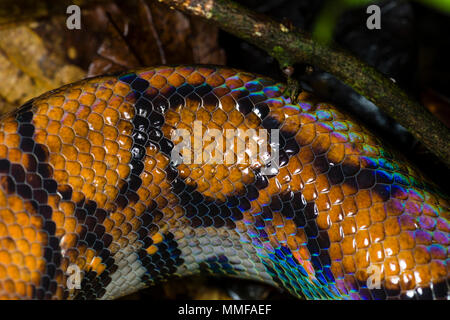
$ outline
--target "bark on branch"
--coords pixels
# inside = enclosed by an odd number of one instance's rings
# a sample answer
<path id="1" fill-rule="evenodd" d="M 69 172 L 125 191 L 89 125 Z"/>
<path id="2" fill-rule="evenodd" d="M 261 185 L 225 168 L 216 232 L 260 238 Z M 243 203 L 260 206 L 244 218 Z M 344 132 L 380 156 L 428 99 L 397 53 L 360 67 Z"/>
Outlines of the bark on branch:
<path id="1" fill-rule="evenodd" d="M 394 83 L 379 72 L 345 51 L 335 46 L 327 46 L 316 42 L 307 34 L 299 30 L 291 30 L 282 24 L 263 15 L 257 14 L 229 0 L 157 0 L 160 2 L 186 13 L 202 17 L 211 21 L 224 30 L 261 48 L 278 60 L 282 68 L 297 63 L 305 63 L 310 64 L 332 74 L 359 93 L 370 100 L 409 131 L 444 163 L 450 168 L 450 130 L 417 102 L 411 98 Z"/>

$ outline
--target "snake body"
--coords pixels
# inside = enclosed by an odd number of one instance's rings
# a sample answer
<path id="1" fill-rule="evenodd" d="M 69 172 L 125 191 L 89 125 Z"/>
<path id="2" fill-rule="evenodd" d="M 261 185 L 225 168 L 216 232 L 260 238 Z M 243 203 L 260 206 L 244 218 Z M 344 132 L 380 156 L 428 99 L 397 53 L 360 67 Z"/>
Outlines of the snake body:
<path id="1" fill-rule="evenodd" d="M 202 272 L 257 280 L 285 289 L 293 295 L 309 299 L 448 299 L 449 199 L 402 157 L 383 145 L 377 137 L 339 109 L 304 92 L 295 104 L 283 96 L 284 86 L 268 78 L 224 67 L 204 66 L 160 66 L 117 75 L 91 78 L 52 91 L 32 100 L 0 120 L 0 299 L 111 299 L 131 293 L 165 279 Z M 273 132 L 278 132 L 279 164 L 270 175 L 262 174 L 265 164 L 261 162 L 213 162 L 212 153 L 203 152 L 205 159 L 197 163 L 174 162 L 170 155 L 180 142 L 173 137 L 178 128 L 194 135 L 196 120 L 201 132 L 234 130 L 265 129 L 269 132 L 269 153 L 275 152 Z M 190 151 L 195 156 L 208 148 L 203 145 Z M 223 147 L 224 155 L 234 151 Z"/>

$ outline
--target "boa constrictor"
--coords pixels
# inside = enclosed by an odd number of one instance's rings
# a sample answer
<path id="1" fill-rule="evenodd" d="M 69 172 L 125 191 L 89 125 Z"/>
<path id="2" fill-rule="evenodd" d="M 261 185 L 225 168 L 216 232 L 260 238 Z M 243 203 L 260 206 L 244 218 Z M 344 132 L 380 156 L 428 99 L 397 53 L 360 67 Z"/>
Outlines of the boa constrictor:
<path id="1" fill-rule="evenodd" d="M 449 198 L 405 160 L 380 142 L 378 138 L 341 110 L 304 92 L 295 104 L 283 96 L 284 86 L 268 78 L 224 67 L 204 66 L 162 66 L 138 70 L 116 76 L 102 76 L 70 84 L 34 99 L 0 120 L 0 299 L 110 299 L 129 294 L 163 279 L 203 272 L 258 280 L 287 290 L 293 295 L 311 299 L 448 299 Z M 194 122 L 202 133 L 267 129 L 268 154 L 278 152 L 279 167 L 272 166 L 269 175 L 263 172 L 268 166 L 264 161 L 217 162 L 207 148 L 211 143 L 189 150 L 186 154 L 203 155 L 202 161 L 171 161 L 171 154 L 180 142 L 175 133 L 182 129 L 195 137 Z M 233 156 L 236 150 L 219 144 L 224 154 Z"/>

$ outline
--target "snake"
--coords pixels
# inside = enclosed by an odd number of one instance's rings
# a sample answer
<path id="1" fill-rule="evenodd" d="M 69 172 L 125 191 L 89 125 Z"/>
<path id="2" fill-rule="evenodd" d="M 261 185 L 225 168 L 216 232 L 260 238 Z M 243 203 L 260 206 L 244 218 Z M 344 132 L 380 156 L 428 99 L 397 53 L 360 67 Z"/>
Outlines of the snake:
<path id="1" fill-rule="evenodd" d="M 390 147 L 344 111 L 306 91 L 301 92 L 296 102 L 285 96 L 286 85 L 256 74 L 223 66 L 199 65 L 163 65 L 82 80 L 45 93 L 2 117 L 0 121 L 0 299 L 115 299 L 167 280 L 197 274 L 255 280 L 279 288 L 300 299 L 320 300 L 449 299 L 448 249 L 450 224 L 449 197 L 402 155 Z"/>

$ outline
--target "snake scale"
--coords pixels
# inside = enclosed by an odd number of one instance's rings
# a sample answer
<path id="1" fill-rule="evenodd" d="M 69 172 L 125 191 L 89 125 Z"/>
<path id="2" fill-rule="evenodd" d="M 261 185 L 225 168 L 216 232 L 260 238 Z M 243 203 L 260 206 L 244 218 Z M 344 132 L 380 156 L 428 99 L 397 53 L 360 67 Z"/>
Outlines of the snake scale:
<path id="1" fill-rule="evenodd" d="M 449 198 L 402 157 L 381 143 L 377 137 L 339 109 L 303 91 L 295 104 L 283 95 L 285 86 L 268 78 L 225 67 L 199 66 L 163 66 L 138 70 L 118 75 L 91 78 L 54 90 L 32 100 L 0 120 L 0 299 L 114 299 L 168 278 L 202 273 L 231 276 L 261 281 L 286 290 L 295 296 L 311 299 L 448 299 Z M 218 163 L 208 156 L 200 163 L 173 162 L 170 156 L 180 141 L 172 137 L 178 128 L 193 134 L 195 121 L 200 122 L 200 131 L 238 129 L 265 129 L 271 134 L 278 131 L 279 167 L 269 175 L 263 174 L 264 162 Z M 79 283 L 71 286 L 73 272 L 77 272 Z M 201 155 L 206 145 L 190 152 Z"/>

